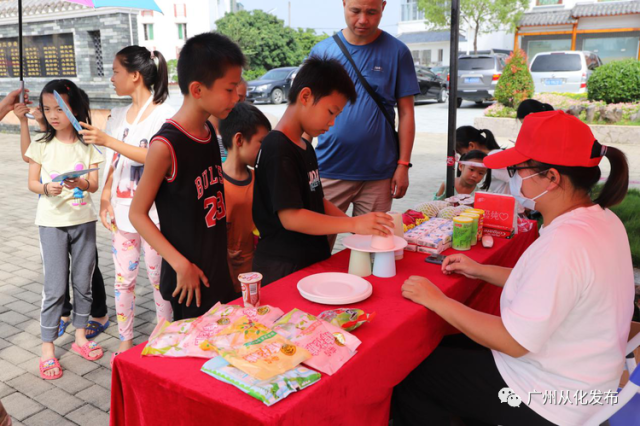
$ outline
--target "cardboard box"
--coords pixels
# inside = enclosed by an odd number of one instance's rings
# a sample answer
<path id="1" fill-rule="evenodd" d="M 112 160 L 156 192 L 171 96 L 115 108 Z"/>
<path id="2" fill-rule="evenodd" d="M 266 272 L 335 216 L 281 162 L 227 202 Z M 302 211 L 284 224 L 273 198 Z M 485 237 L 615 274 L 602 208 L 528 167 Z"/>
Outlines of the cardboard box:
<path id="1" fill-rule="evenodd" d="M 516 202 L 514 197 L 510 195 L 481 192 L 475 193 L 475 202 L 474 207 L 485 211 L 484 218 L 484 227 L 506 231 L 510 231 L 514 230 L 517 234 L 517 219 Z"/>

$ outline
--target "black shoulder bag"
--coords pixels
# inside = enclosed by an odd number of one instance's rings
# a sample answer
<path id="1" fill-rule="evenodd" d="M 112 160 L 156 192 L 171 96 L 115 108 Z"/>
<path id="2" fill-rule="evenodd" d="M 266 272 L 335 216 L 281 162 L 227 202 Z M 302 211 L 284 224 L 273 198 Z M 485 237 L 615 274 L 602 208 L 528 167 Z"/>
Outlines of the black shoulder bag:
<path id="1" fill-rule="evenodd" d="M 389 114 L 387 110 L 386 110 L 380 97 L 370 85 L 361 73 L 347 49 L 337 33 L 333 35 L 333 39 L 349 62 L 356 73 L 360 83 L 375 102 L 381 112 L 392 129 L 399 156 L 399 136 L 395 126 L 394 119 Z"/>

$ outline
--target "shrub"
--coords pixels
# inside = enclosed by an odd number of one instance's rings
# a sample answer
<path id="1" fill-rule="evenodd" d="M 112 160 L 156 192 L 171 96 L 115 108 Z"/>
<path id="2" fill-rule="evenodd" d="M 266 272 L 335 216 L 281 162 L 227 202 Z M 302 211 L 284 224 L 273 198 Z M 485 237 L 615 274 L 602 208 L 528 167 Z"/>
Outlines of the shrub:
<path id="1" fill-rule="evenodd" d="M 246 70 L 243 74 L 243 78 L 247 81 L 249 81 L 256 80 L 267 72 L 268 71 L 261 67 L 259 68 Z"/>
<path id="2" fill-rule="evenodd" d="M 640 62 L 634 59 L 626 59 L 628 60 L 615 61 L 597 68 L 590 77 L 587 83 L 588 96 L 589 100 L 600 100 L 609 103 L 635 102 L 640 101 Z"/>
<path id="3" fill-rule="evenodd" d="M 526 55 L 522 49 L 516 49 L 508 58 L 504 69 L 496 87 L 494 96 L 499 102 L 508 107 L 517 108 L 521 102 L 532 97 L 534 93 L 534 85 L 532 77 L 528 69 L 527 64 Z"/>

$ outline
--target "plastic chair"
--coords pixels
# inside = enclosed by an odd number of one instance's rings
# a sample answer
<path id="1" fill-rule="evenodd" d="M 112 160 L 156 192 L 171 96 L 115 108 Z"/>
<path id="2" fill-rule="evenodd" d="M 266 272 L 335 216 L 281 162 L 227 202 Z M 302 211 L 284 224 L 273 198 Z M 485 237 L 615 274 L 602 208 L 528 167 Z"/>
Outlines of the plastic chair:
<path id="1" fill-rule="evenodd" d="M 589 419 L 584 426 L 598 426 L 608 421 L 609 426 L 640 426 L 640 368 L 636 368 L 636 363 L 633 352 L 636 348 L 640 347 L 640 333 L 628 342 L 626 350 L 626 365 L 630 375 L 629 382 L 619 391 L 617 404 L 607 405 Z"/>

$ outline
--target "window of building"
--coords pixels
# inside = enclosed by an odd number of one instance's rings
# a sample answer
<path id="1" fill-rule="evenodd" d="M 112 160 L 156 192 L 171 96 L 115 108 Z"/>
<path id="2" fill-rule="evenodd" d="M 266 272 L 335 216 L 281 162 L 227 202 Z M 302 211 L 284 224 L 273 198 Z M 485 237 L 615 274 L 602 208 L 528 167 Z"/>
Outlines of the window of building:
<path id="1" fill-rule="evenodd" d="M 141 12 L 141 16 L 144 17 L 153 17 L 153 10 L 142 10 Z"/>
<path id="2" fill-rule="evenodd" d="M 570 37 L 565 39 L 547 40 L 534 40 L 528 41 L 527 48 L 527 57 L 530 64 L 536 54 L 544 52 L 559 51 L 566 51 L 571 50 L 571 41 Z"/>
<path id="3" fill-rule="evenodd" d="M 148 41 L 149 40 L 154 40 L 154 31 L 153 24 L 143 24 L 144 32 L 144 39 Z"/>
<path id="4" fill-rule="evenodd" d="M 563 0 L 536 0 L 536 5 L 540 6 L 555 5 L 561 5 L 563 4 Z"/>
<path id="5" fill-rule="evenodd" d="M 180 40 L 184 40 L 188 38 L 187 33 L 187 24 L 181 23 L 179 24 L 177 24 L 178 33 L 178 37 Z"/>
<path id="6" fill-rule="evenodd" d="M 91 72 L 93 76 L 104 77 L 104 67 L 101 37 L 100 31 L 90 31 L 89 34 L 91 37 L 93 43 L 94 51 L 95 62 L 91 65 Z"/>
<path id="7" fill-rule="evenodd" d="M 187 16 L 186 7 L 186 3 L 178 3 L 174 4 L 174 16 L 177 17 L 185 17 Z"/>
<path id="8" fill-rule="evenodd" d="M 424 12 L 418 9 L 418 0 L 401 0 L 401 20 L 405 21 L 424 20 Z"/>
<path id="9" fill-rule="evenodd" d="M 608 63 L 614 61 L 631 58 L 636 58 L 638 53 L 639 37 L 614 37 L 588 38 L 584 40 L 582 50 L 589 51 L 597 55 L 601 59 L 603 63 Z"/>
<path id="10" fill-rule="evenodd" d="M 442 49 L 438 49 L 438 62 L 442 63 L 444 59 L 444 50 Z"/>

